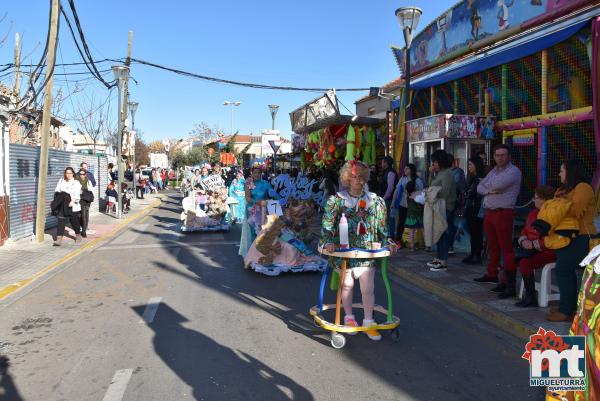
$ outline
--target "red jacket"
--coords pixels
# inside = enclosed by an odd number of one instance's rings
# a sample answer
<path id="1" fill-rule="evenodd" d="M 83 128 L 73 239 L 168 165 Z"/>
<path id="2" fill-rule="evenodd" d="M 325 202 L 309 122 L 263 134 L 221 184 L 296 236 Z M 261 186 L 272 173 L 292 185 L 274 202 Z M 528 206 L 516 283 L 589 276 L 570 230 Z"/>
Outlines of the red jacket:
<path id="1" fill-rule="evenodd" d="M 552 254 L 554 253 L 553 250 L 547 249 L 544 245 L 544 240 L 537 231 L 533 228 L 532 224 L 537 218 L 540 209 L 535 208 L 527 215 L 525 225 L 521 231 L 521 235 L 518 240 L 519 246 L 525 240 L 529 240 L 533 242 L 534 249 L 541 252 Z"/>

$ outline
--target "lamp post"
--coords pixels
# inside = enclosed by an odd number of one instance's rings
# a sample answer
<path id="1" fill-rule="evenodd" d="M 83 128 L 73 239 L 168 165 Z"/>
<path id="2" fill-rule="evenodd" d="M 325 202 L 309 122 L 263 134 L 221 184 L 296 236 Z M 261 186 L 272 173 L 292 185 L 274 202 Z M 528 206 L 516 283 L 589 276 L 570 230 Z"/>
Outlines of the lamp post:
<path id="1" fill-rule="evenodd" d="M 279 108 L 279 105 L 273 104 L 269 105 L 268 105 L 272 118 L 272 130 L 275 130 L 275 117 Z"/>
<path id="2" fill-rule="evenodd" d="M 240 106 L 241 104 L 241 102 L 237 101 L 231 102 L 233 101 L 226 101 L 222 104 L 225 106 Z M 233 135 L 233 107 L 231 107 L 231 129 L 230 134 Z"/>
<path id="3" fill-rule="evenodd" d="M 132 184 L 132 190 L 135 191 L 136 197 L 137 198 L 136 184 L 135 180 L 136 164 L 135 145 L 136 141 L 135 122 L 135 117 L 136 111 L 139 105 L 139 102 L 129 101 L 128 104 L 131 113 L 132 125 L 132 130 L 131 128 L 133 147 L 131 156 L 132 158 L 132 171 L 133 175 Z"/>
<path id="4" fill-rule="evenodd" d="M 403 97 L 406 115 L 405 120 L 409 118 L 409 110 L 411 102 L 410 97 L 410 50 L 414 32 L 419 22 L 420 17 L 422 14 L 422 10 L 417 7 L 401 7 L 396 10 L 395 14 L 402 29 L 405 41 L 406 48 L 405 57 L 405 87 Z"/>
<path id="5" fill-rule="evenodd" d="M 124 173 L 122 165 L 122 143 L 124 127 L 122 104 L 122 93 L 123 83 L 128 77 L 129 71 L 129 67 L 121 65 L 114 65 L 112 68 L 118 87 L 118 112 L 117 153 L 117 164 L 118 168 L 117 191 L 118 196 L 117 200 L 118 204 L 117 209 L 117 215 L 119 219 L 122 217 L 121 207 L 122 203 L 121 184 L 124 180 Z"/>

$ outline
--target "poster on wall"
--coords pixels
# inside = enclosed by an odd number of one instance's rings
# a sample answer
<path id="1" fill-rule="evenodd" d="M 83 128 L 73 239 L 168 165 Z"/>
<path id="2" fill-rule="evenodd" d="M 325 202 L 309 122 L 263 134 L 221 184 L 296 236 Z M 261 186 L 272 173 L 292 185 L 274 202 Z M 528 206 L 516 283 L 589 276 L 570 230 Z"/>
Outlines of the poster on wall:
<path id="1" fill-rule="evenodd" d="M 446 136 L 450 138 L 474 138 L 493 139 L 494 133 L 494 117 L 485 117 L 466 115 L 448 115 L 446 126 Z"/>
<path id="2" fill-rule="evenodd" d="M 463 0 L 438 18 L 429 25 L 414 38 L 411 48 L 411 66 L 413 73 L 426 69 L 438 59 L 459 52 L 481 40 L 491 38 L 510 28 L 517 27 L 521 24 L 545 13 L 564 6 L 569 2 L 556 0 Z"/>

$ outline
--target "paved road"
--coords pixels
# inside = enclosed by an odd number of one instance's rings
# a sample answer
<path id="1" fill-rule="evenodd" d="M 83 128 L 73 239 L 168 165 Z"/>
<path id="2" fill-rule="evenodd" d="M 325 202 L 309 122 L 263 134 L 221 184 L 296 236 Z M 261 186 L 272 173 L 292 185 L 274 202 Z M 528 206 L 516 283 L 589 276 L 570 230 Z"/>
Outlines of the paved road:
<path id="1" fill-rule="evenodd" d="M 290 274 L 272 279 L 242 269 L 236 246 L 239 232 L 181 235 L 178 231 L 179 200 L 173 195 L 151 214 L 107 244 L 84 255 L 43 282 L 0 305 L 0 400 L 130 400 L 445 400 L 542 400 L 540 391 L 528 387 L 528 366 L 520 357 L 523 345 L 476 319 L 447 306 L 428 294 L 398 281 L 394 285 L 394 300 L 401 318 L 400 342 L 395 343 L 387 336 L 378 344 L 361 335 L 349 338 L 343 351 L 331 348 L 328 335 L 313 325 L 306 312 L 316 302 L 319 274 Z M 384 300 L 382 282 L 378 282 L 378 300 Z"/>

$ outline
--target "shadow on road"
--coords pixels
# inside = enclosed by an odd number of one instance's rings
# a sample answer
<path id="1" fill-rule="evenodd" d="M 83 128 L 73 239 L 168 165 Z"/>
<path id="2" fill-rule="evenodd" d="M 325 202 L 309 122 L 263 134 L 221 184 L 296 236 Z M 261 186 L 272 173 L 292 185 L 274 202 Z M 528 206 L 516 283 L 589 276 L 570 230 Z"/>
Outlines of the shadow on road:
<path id="1" fill-rule="evenodd" d="M 168 305 L 160 303 L 155 319 L 147 324 L 154 332 L 153 344 L 156 353 L 166 365 L 193 389 L 193 395 L 195 399 L 215 400 L 220 399 L 237 400 L 315 400 L 310 392 L 288 377 L 279 373 L 263 363 L 247 354 L 224 346 L 201 333 L 182 326 L 188 320 Z M 145 305 L 131 307 L 140 317 L 144 315 Z"/>
<path id="2" fill-rule="evenodd" d="M 9 372 L 10 363 L 9 358 L 3 355 L 0 355 L 0 399 L 7 401 L 22 401 L 24 400 L 20 394 Z"/>

